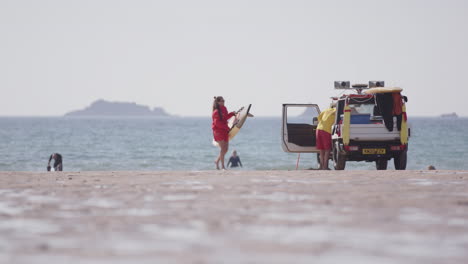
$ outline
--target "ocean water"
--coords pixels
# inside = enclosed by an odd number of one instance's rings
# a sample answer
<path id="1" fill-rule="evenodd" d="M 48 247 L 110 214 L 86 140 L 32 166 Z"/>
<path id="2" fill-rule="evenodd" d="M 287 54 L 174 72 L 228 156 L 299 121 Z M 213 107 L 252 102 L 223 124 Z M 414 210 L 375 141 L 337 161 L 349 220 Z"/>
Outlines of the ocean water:
<path id="1" fill-rule="evenodd" d="M 45 171 L 50 154 L 57 152 L 63 155 L 64 171 L 87 171 L 152 170 L 207 170 L 214 169 L 214 160 L 219 150 L 212 145 L 211 118 L 68 118 L 62 117 L 40 118 L 13 118 L 1 117 L 0 122 L 0 171 Z M 414 118 L 409 120 L 412 128 L 412 136 L 409 144 L 408 169 L 426 169 L 429 164 L 439 169 L 468 169 L 468 119 Z M 280 142 L 281 118 L 259 118 L 255 117 L 248 120 L 239 134 L 230 143 L 229 154 L 236 149 L 246 170 L 295 170 L 298 155 L 282 152 Z M 299 169 L 316 168 L 317 164 L 315 154 L 301 154 Z M 364 162 L 348 162 L 346 168 L 352 170 L 375 170 L 375 164 Z M 393 163 L 389 162 L 389 169 L 393 169 Z"/>

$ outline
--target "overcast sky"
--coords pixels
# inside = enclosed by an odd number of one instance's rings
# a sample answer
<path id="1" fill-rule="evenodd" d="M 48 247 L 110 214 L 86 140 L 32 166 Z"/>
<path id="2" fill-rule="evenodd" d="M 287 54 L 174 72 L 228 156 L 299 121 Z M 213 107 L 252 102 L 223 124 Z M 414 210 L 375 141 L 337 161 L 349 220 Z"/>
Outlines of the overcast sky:
<path id="1" fill-rule="evenodd" d="M 468 117 L 468 0 L 442 0 L 438 1 L 398 0 L 385 1 L 367 0 L 318 1 L 272 0 L 198 1 L 114 0 L 44 1 L 0 0 L 0 116 L 39 116 L 62 115 L 71 110 L 81 109 L 100 98 L 113 101 L 129 101 L 154 107 L 161 106 L 172 114 L 187 116 L 210 116 L 213 95 L 224 95 L 229 110 L 236 110 L 242 105 L 253 103 L 252 112 L 260 116 L 280 116 L 282 103 L 317 103 L 323 107 L 330 103 L 329 97 L 338 93 L 333 88 L 334 80 L 349 80 L 353 82 L 366 82 L 370 80 L 385 80 L 388 86 L 400 86 L 409 98 L 408 115 L 431 116 L 452 112 Z"/>

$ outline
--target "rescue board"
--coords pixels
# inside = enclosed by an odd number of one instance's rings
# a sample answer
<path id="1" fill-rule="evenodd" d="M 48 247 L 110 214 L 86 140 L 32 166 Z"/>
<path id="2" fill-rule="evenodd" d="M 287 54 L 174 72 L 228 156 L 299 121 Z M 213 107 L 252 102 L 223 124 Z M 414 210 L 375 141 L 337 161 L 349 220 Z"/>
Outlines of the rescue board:
<path id="1" fill-rule="evenodd" d="M 387 93 L 400 92 L 404 89 L 397 87 L 381 87 L 377 88 L 373 88 L 369 89 L 363 91 L 364 94 L 370 94 Z"/>
<path id="2" fill-rule="evenodd" d="M 228 126 L 230 127 L 229 136 L 230 141 L 238 132 L 239 132 L 246 120 L 249 116 L 253 117 L 254 116 L 249 113 L 250 112 L 251 104 L 249 104 L 249 105 L 240 109 L 235 117 L 231 118 L 228 122 Z"/>
<path id="3" fill-rule="evenodd" d="M 237 112 L 237 114 L 233 117 L 228 120 L 228 126 L 230 130 L 229 133 L 229 140 L 230 140 L 236 136 L 244 124 L 247 118 L 248 117 L 252 117 L 254 116 L 250 113 L 251 105 L 250 103 L 248 106 L 241 107 Z M 213 140 L 213 144 L 214 146 L 218 146 L 217 142 Z"/>

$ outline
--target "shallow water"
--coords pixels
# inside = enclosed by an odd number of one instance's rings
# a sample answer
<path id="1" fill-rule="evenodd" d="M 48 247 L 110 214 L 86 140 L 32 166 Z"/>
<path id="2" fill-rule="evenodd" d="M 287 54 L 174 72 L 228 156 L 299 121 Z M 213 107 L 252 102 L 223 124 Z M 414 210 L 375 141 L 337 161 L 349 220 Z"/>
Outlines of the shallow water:
<path id="1" fill-rule="evenodd" d="M 164 263 L 397 263 L 465 263 L 467 258 L 468 230 L 466 184 L 468 173 L 450 174 L 443 172 L 429 174 L 417 171 L 409 172 L 383 172 L 386 177 L 376 177 L 374 172 L 351 172 L 344 174 L 326 171 L 303 171 L 297 172 L 253 171 L 241 173 L 235 171 L 219 172 L 154 172 L 126 173 L 97 172 L 81 173 L 69 181 L 69 173 L 59 173 L 54 177 L 46 173 L 16 173 L 11 179 L 8 173 L 2 173 L 0 195 L 0 263 Z M 102 185 L 94 185 L 97 176 Z M 212 188 L 197 188 L 208 185 Z"/>
<path id="2" fill-rule="evenodd" d="M 0 171 L 45 171 L 49 155 L 55 152 L 61 153 L 64 158 L 64 171 L 116 170 L 200 170 L 213 169 L 213 162 L 218 150 L 212 146 L 211 121 L 207 118 L 67 118 L 63 117 L 49 118 L 4 118 L 0 119 Z M 468 169 L 468 119 L 415 118 L 410 120 L 412 131 L 409 148 L 408 169 L 426 169 L 428 165 L 433 165 L 438 169 Z M 245 170 L 294 170 L 296 165 L 297 154 L 284 153 L 281 149 L 280 140 L 281 118 L 253 118 L 248 120 L 241 132 L 231 143 L 230 151 L 237 149 Z M 316 158 L 314 154 L 301 154 L 300 169 L 317 167 Z M 374 163 L 356 162 L 349 162 L 346 169 L 375 169 Z M 390 161 L 388 169 L 393 169 L 393 165 Z"/>

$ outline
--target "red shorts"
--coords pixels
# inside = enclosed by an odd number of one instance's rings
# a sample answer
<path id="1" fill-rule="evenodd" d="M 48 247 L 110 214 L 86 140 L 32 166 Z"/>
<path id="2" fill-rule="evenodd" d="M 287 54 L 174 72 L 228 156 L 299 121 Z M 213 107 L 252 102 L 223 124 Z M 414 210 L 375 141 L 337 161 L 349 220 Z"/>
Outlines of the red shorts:
<path id="1" fill-rule="evenodd" d="M 322 150 L 330 150 L 332 149 L 332 145 L 331 134 L 325 131 L 321 130 L 316 130 L 316 145 L 317 149 Z"/>
<path id="2" fill-rule="evenodd" d="M 220 130 L 213 130 L 213 133 L 214 139 L 216 142 L 223 141 L 229 141 L 229 133 L 228 131 Z"/>

